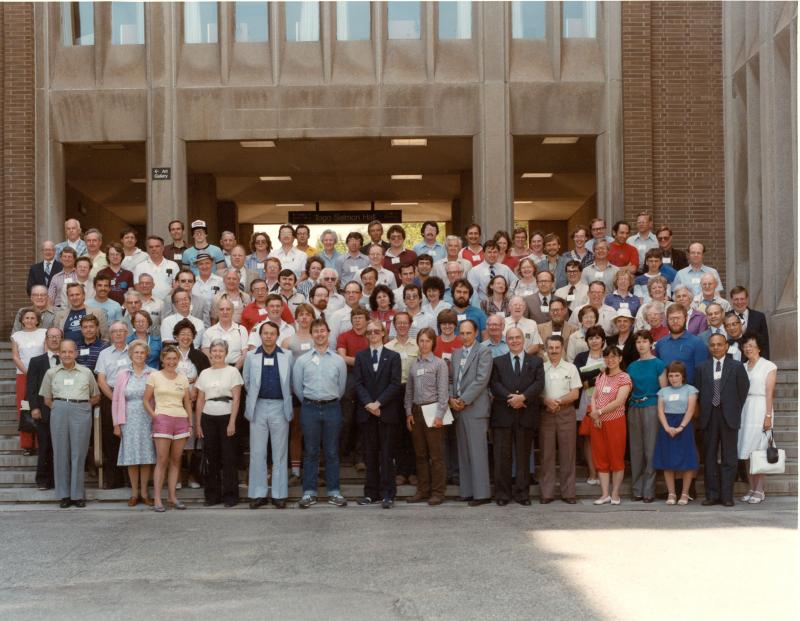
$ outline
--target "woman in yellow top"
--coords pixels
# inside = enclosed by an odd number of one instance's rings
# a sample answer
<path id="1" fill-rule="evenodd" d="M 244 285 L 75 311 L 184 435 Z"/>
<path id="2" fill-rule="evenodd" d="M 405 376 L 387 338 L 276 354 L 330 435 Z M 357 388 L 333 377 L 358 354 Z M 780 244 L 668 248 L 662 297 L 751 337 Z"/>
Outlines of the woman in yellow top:
<path id="1" fill-rule="evenodd" d="M 176 487 L 179 477 L 182 452 L 191 430 L 191 408 L 190 385 L 187 377 L 176 370 L 181 358 L 180 354 L 175 346 L 168 345 L 163 348 L 161 354 L 162 370 L 149 374 L 143 399 L 145 409 L 153 421 L 152 427 L 157 456 L 154 474 L 154 504 L 153 509 L 157 512 L 165 512 L 161 497 L 165 472 L 169 466 L 168 479 L 168 506 L 177 509 L 186 509 L 185 505 L 176 498 Z"/>

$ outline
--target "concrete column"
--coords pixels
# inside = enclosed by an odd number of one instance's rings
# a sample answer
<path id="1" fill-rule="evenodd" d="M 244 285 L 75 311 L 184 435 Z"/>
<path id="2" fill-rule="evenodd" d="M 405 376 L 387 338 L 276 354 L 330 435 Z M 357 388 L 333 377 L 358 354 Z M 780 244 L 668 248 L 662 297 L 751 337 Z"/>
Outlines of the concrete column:
<path id="1" fill-rule="evenodd" d="M 624 218 L 623 165 L 622 64 L 621 17 L 621 7 L 619 2 L 604 2 L 597 5 L 599 21 L 605 32 L 605 37 L 601 37 L 605 59 L 606 79 L 606 100 L 605 105 L 606 131 L 597 137 L 596 145 L 597 213 L 609 223 Z"/>
<path id="2" fill-rule="evenodd" d="M 176 86 L 175 65 L 176 51 L 181 37 L 178 27 L 177 11 L 182 10 L 182 6 L 175 3 L 146 3 L 146 27 L 149 34 L 147 54 L 148 72 L 151 82 L 148 98 L 147 159 L 147 177 L 148 231 L 155 234 L 166 234 L 168 222 L 173 219 L 187 220 L 186 190 L 187 178 L 185 143 L 179 136 L 175 87 Z M 170 179 L 153 181 L 152 176 L 153 167 L 167 167 L 171 169 Z"/>
<path id="3" fill-rule="evenodd" d="M 480 3 L 477 28 L 481 34 L 481 69 L 483 81 L 481 85 L 480 106 L 481 129 L 473 140 L 473 164 L 474 206 L 476 218 L 487 236 L 499 229 L 509 230 L 513 224 L 513 203 L 514 191 L 513 168 L 513 142 L 510 130 L 510 109 L 507 83 L 508 51 L 507 3 Z"/>

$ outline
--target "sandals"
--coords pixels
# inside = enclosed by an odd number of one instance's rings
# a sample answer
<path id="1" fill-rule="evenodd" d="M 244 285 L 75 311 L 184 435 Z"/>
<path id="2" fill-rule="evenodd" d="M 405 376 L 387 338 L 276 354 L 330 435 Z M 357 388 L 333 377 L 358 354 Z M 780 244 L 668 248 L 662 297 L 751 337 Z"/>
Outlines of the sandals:
<path id="1" fill-rule="evenodd" d="M 693 498 L 686 493 L 683 493 L 680 498 L 680 499 L 677 503 L 678 505 L 683 506 L 688 505 L 688 504 Z"/>
<path id="2" fill-rule="evenodd" d="M 676 499 L 677 497 L 675 493 L 669 493 L 668 496 L 666 503 L 668 505 L 675 505 L 676 503 Z"/>
<path id="3" fill-rule="evenodd" d="M 179 500 L 178 499 L 175 503 L 169 502 L 167 502 L 167 506 L 172 509 L 180 510 L 184 510 L 187 508 L 186 505 Z"/>
<path id="4" fill-rule="evenodd" d="M 743 496 L 741 497 L 741 501 L 744 502 L 749 502 L 755 492 L 751 489 Z"/>
<path id="5" fill-rule="evenodd" d="M 759 504 L 765 501 L 765 493 L 763 492 L 755 491 L 751 496 L 747 502 L 750 504 Z"/>
<path id="6" fill-rule="evenodd" d="M 166 512 L 166 508 L 162 505 L 154 505 L 152 508 L 153 511 L 158 513 L 162 513 Z"/>

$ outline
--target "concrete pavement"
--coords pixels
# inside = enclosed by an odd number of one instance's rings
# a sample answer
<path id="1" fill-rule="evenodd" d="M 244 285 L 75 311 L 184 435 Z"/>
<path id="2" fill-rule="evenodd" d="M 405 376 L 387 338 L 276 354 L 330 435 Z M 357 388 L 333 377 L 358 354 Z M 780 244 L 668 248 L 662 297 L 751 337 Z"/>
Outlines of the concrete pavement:
<path id="1" fill-rule="evenodd" d="M 392 511 L 351 505 L 343 510 L 320 504 L 308 510 L 190 509 L 161 515 L 116 504 L 91 503 L 86 509 L 59 510 L 49 505 L 2 506 L 0 515 L 0 619 L 199 619 L 256 620 L 509 619 L 797 619 L 797 498 L 770 498 L 764 505 L 704 508 L 695 503 L 686 508 L 626 503 L 619 507 L 564 504 L 469 508 L 458 502 L 435 508 L 400 504 Z"/>

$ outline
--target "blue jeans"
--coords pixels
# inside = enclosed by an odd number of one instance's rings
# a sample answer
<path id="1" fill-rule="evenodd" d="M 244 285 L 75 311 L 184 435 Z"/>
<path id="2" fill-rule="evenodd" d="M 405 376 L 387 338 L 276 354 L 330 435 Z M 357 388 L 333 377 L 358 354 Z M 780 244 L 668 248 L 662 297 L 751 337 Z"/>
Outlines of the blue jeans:
<path id="1" fill-rule="evenodd" d="M 303 401 L 301 408 L 301 420 L 304 442 L 303 475 L 303 490 L 304 495 L 316 496 L 319 465 L 320 444 L 322 444 L 325 456 L 326 493 L 330 496 L 339 494 L 339 441 L 342 424 L 342 414 L 339 400 L 322 406 Z"/>

